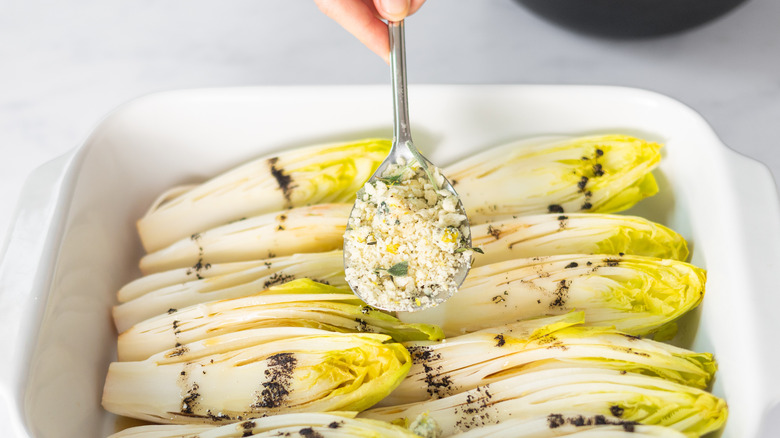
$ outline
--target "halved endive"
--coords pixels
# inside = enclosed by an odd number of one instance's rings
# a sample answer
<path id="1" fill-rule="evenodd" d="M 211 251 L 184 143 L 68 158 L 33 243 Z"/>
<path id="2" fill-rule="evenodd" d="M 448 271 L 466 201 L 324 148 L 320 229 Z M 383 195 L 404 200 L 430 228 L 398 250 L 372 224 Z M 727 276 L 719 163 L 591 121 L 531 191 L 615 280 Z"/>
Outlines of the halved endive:
<path id="1" fill-rule="evenodd" d="M 172 311 L 140 322 L 118 336 L 117 351 L 120 361 L 143 360 L 159 352 L 192 342 L 243 330 L 268 327 L 307 327 L 339 332 L 362 332 L 387 334 L 397 341 L 426 340 L 437 340 L 443 337 L 442 329 L 428 324 L 407 324 L 390 315 L 373 309 L 367 306 L 349 291 L 317 283 L 307 279 L 301 279 L 273 287 L 269 292 L 246 297 L 204 303 Z"/>
<path id="2" fill-rule="evenodd" d="M 477 428 L 453 436 L 459 438 L 552 438 L 564 436 L 571 438 L 640 438 L 644 437 L 667 438 L 685 438 L 689 436 L 671 428 L 662 426 L 639 424 L 635 422 L 612 419 L 608 419 L 602 415 L 586 415 L 570 412 L 563 412 L 539 417 L 507 420 L 499 424 Z"/>
<path id="3" fill-rule="evenodd" d="M 657 185 L 650 171 L 660 162 L 660 145 L 625 135 L 602 135 L 604 136 L 539 138 L 511 143 L 490 149 L 447 167 L 444 172 L 453 183 L 467 210 L 472 223 L 481 223 L 496 217 L 548 213 L 598 212 L 607 213 L 627 209 L 642 199 L 657 192 Z"/>
<path id="4" fill-rule="evenodd" d="M 573 411 L 590 416 L 599 416 L 609 422 L 636 422 L 644 424 L 666 426 L 692 436 L 698 436 L 720 429 L 727 419 L 727 407 L 725 401 L 705 391 L 656 377 L 609 369 L 572 367 L 539 370 L 506 378 L 465 392 L 439 399 L 388 407 L 370 409 L 360 414 L 361 417 L 408 425 L 421 414 L 426 414 L 436 422 L 446 436 L 459 432 L 500 423 L 514 418 L 530 418 Z"/>
<path id="5" fill-rule="evenodd" d="M 408 352 L 401 344 L 391 342 L 391 336 L 376 334 L 351 334 L 330 333 L 324 334 L 292 337 L 262 342 L 242 348 L 224 348 L 218 340 L 204 341 L 162 352 L 140 362 L 114 362 L 109 366 L 102 401 L 104 408 L 116 414 L 161 423 L 204 423 L 238 421 L 279 413 L 345 411 L 361 411 L 375 404 L 395 388 L 408 371 L 411 361 Z M 218 351 L 209 355 L 211 349 Z"/>
<path id="6" fill-rule="evenodd" d="M 210 265 L 220 263 L 247 261 L 299 253 L 324 252 L 341 248 L 343 244 L 343 235 L 352 204 L 321 204 L 312 206 L 294 208 L 253 217 L 191 235 L 155 252 L 149 253 L 140 260 L 140 268 L 144 275 L 179 268 L 189 268 L 195 271 L 207 270 Z"/>
<path id="7" fill-rule="evenodd" d="M 565 367 L 598 367 L 659 377 L 675 382 L 703 389 L 708 386 L 717 368 L 711 354 L 694 352 L 663 343 L 623 334 L 611 328 L 587 327 L 571 325 L 583 321 L 582 312 L 539 319 L 449 338 L 444 342 L 409 342 L 404 344 L 411 354 L 413 363 L 408 375 L 395 391 L 381 402 L 384 407 L 445 397 L 513 376 L 542 369 Z"/>
<path id="8" fill-rule="evenodd" d="M 644 336 L 654 333 L 664 326 L 664 336 L 673 331 L 668 324 L 698 305 L 703 298 L 706 278 L 704 270 L 684 262 L 639 256 L 589 255 L 567 255 L 511 260 L 472 269 L 459 292 L 446 302 L 436 307 L 413 313 L 399 313 L 399 319 L 408 322 L 425 322 L 441 326 L 448 337 L 545 315 L 561 314 L 580 309 L 585 315 L 585 324 L 596 326 L 613 326 L 625 333 Z"/>
<path id="9" fill-rule="evenodd" d="M 369 139 L 352 142 L 311 146 L 277 153 L 251 161 L 192 188 L 176 188 L 162 195 L 153 205 L 147 214 L 138 221 L 138 230 L 145 249 L 149 252 L 155 251 L 193 234 L 243 218 L 294 207 L 323 203 L 351 203 L 357 191 L 373 173 L 390 151 L 391 141 L 382 139 Z"/>
<path id="10" fill-rule="evenodd" d="M 308 278 L 337 287 L 348 289 L 344 276 L 343 257 L 341 250 L 322 253 L 309 253 L 278 257 L 251 262 L 242 262 L 212 265 L 199 273 L 194 273 L 191 268 L 184 268 L 151 275 L 132 282 L 120 290 L 118 295 L 121 302 L 125 298 L 132 298 L 113 308 L 113 314 L 116 326 L 120 333 L 141 321 L 163 313 L 203 302 L 236 298 L 252 295 L 266 291 L 272 286 L 282 284 L 300 278 Z"/>
<path id="11" fill-rule="evenodd" d="M 237 422 L 220 426 L 211 426 L 198 424 L 176 425 L 154 425 L 134 427 L 112 435 L 108 438 L 179 438 L 183 437 L 200 438 L 282 437 L 346 438 L 350 437 L 363 438 L 414 438 L 419 436 L 405 428 L 378 421 L 365 419 L 355 419 L 356 412 L 335 412 L 328 413 L 281 414 Z"/>
<path id="12" fill-rule="evenodd" d="M 640 217 L 619 215 L 584 213 L 571 214 L 549 214 L 521 216 L 471 226 L 472 245 L 480 248 L 485 252 L 474 257 L 474 266 L 481 266 L 510 259 L 565 254 L 623 254 L 638 255 L 685 261 L 689 255 L 686 242 L 679 234 L 664 226 Z"/>

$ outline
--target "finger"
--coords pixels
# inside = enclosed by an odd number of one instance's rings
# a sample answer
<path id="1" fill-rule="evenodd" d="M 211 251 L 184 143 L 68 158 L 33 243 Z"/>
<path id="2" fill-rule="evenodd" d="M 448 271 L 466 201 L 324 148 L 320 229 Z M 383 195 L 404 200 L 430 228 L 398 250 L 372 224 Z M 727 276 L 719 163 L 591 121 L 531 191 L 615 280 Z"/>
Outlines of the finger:
<path id="1" fill-rule="evenodd" d="M 314 0 L 323 13 L 338 23 L 370 49 L 381 57 L 389 63 L 389 41 L 387 25 L 375 16 L 376 11 L 365 3 L 358 0 Z"/>
<path id="2" fill-rule="evenodd" d="M 361 0 L 372 12 L 376 18 L 381 20 L 383 19 L 382 17 L 377 10 L 375 4 L 375 0 Z"/>
<path id="3" fill-rule="evenodd" d="M 411 0 L 375 0 L 374 2 L 376 9 L 383 18 L 392 21 L 399 21 L 404 19 L 409 13 Z"/>
<path id="4" fill-rule="evenodd" d="M 411 0 L 407 16 L 414 14 L 425 2 L 425 0 Z M 361 0 L 372 10 L 376 17 L 380 19 L 385 19 L 376 9 L 375 0 Z"/>

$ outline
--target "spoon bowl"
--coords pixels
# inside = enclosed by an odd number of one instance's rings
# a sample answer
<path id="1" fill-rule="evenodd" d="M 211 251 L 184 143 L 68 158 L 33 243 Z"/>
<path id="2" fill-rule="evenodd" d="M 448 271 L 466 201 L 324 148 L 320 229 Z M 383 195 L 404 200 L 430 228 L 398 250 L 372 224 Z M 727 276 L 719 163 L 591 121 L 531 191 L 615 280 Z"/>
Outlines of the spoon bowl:
<path id="1" fill-rule="evenodd" d="M 471 249 L 471 235 L 467 216 L 459 196 L 450 182 L 442 175 L 443 182 L 439 185 L 433 175 L 436 170 L 434 165 L 421 154 L 412 141 L 409 123 L 405 58 L 404 22 L 388 22 L 390 45 L 390 62 L 392 73 L 392 86 L 394 98 L 394 125 L 392 146 L 388 155 L 368 181 L 367 184 L 374 184 L 383 177 L 390 166 L 398 163 L 401 159 L 406 163 L 416 162 L 425 173 L 436 191 L 445 190 L 451 193 L 457 200 L 456 212 L 462 214 L 466 219 L 459 225 L 467 231 L 463 234 L 467 247 Z M 376 299 L 348 280 L 349 285 L 358 297 L 371 306 L 390 311 L 417 311 L 432 307 L 442 303 L 451 297 L 466 278 L 471 265 L 470 258 L 459 267 L 453 278 L 454 287 L 441 288 L 431 295 L 426 295 L 429 299 L 422 302 L 399 303 L 395 306 L 379 304 Z M 345 271 L 349 268 L 351 255 L 345 243 L 344 248 L 344 261 Z M 357 200 L 364 199 L 366 188 L 361 188 L 357 193 Z M 355 213 L 354 205 L 350 217 Z"/>

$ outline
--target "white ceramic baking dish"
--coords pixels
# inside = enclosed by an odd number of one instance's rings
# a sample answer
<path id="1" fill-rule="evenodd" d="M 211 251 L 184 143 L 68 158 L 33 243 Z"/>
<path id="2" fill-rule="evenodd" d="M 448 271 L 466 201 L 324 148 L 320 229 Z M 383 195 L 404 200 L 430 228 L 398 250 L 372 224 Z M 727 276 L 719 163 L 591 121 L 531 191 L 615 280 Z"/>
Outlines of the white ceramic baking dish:
<path id="1" fill-rule="evenodd" d="M 115 333 L 109 313 L 117 288 L 139 275 L 136 264 L 142 252 L 133 224 L 160 192 L 171 185 L 197 181 L 265 152 L 320 142 L 391 135 L 391 102 L 389 86 L 363 87 L 293 87 L 220 89 L 167 92 L 143 97 L 122 106 L 100 124 L 82 147 L 36 170 L 25 187 L 0 272 L 0 437 L 102 437 L 114 430 L 116 419 L 102 410 L 100 402 L 103 381 L 108 364 L 115 355 Z M 780 266 L 780 216 L 774 182 L 765 167 L 726 148 L 700 116 L 675 100 L 646 91 L 611 87 L 550 86 L 411 86 L 410 99 L 415 143 L 437 164 L 446 165 L 477 150 L 520 138 L 550 134 L 627 133 L 666 143 L 663 162 L 656 172 L 661 191 L 631 211 L 670 226 L 688 238 L 693 250 L 692 262 L 709 270 L 706 298 L 698 310 L 684 319 L 676 343 L 715 354 L 721 366 L 713 390 L 728 401 L 731 413 L 723 437 L 780 437 L 780 348 L 780 294 L 776 289 Z"/>

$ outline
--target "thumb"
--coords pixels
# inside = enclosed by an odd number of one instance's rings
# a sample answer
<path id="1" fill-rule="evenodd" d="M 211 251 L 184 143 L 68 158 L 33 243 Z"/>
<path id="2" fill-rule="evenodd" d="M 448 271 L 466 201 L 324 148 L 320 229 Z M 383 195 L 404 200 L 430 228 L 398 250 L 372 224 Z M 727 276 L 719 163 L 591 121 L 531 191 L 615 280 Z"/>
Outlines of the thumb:
<path id="1" fill-rule="evenodd" d="M 409 13 L 411 0 L 374 0 L 375 6 L 379 14 L 385 19 L 392 21 L 399 21 L 404 19 Z"/>

